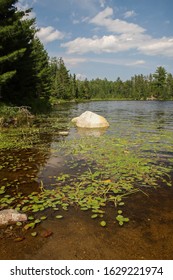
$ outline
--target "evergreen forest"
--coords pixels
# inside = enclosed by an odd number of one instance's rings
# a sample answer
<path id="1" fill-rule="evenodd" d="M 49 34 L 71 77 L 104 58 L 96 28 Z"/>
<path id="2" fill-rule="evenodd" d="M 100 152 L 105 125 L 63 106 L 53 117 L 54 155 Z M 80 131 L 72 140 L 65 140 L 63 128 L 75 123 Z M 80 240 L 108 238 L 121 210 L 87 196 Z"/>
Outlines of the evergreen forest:
<path id="1" fill-rule="evenodd" d="M 6 104 L 16 105 L 20 106 L 25 105 L 33 107 L 45 106 L 49 106 L 51 100 L 74 100 L 107 99 L 152 100 L 156 99 L 161 100 L 169 100 L 173 99 L 173 75 L 167 72 L 165 68 L 161 66 L 157 67 L 154 73 L 147 76 L 142 75 L 136 75 L 123 82 L 119 76 L 113 82 L 106 79 L 78 80 L 75 74 L 72 75 L 64 63 L 63 58 L 49 57 L 47 52 L 37 36 L 36 19 L 31 19 L 29 15 L 32 9 L 21 11 L 16 8 L 17 0 L 0 0 L 0 101 Z"/>

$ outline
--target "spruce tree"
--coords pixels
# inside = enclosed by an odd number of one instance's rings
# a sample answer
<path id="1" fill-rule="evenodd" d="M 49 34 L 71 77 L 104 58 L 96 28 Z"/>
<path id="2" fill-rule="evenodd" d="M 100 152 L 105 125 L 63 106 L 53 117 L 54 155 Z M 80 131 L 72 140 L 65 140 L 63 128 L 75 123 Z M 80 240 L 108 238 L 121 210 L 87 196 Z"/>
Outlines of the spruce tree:
<path id="1" fill-rule="evenodd" d="M 153 73 L 154 80 L 155 96 L 158 98 L 164 99 L 165 98 L 166 84 L 167 73 L 164 67 L 160 66 L 156 68 L 156 70 L 154 74 Z"/>
<path id="2" fill-rule="evenodd" d="M 72 99 L 74 97 L 72 91 L 72 85 L 71 78 L 69 72 L 66 67 L 64 62 L 62 58 L 57 59 L 55 57 L 51 59 L 50 65 L 52 80 L 52 95 L 56 97 L 56 98 L 68 100 Z"/>
<path id="3" fill-rule="evenodd" d="M 26 61 L 28 56 L 30 53 L 29 47 L 35 33 L 33 26 L 34 22 L 34 19 L 27 20 L 23 20 L 24 15 L 25 15 L 31 10 L 23 11 L 17 11 L 15 4 L 18 2 L 15 0 L 1 0 L 0 3 L 0 77 L 1 97 L 5 100 L 12 101 L 16 100 L 21 97 L 22 84 L 21 83 L 25 84 L 25 88 L 26 90 L 27 83 L 25 74 L 28 72 L 28 66 L 24 68 L 23 66 Z"/>
<path id="4" fill-rule="evenodd" d="M 40 98 L 49 99 L 51 87 L 50 68 L 49 62 L 49 58 L 47 53 L 43 45 L 37 37 L 33 40 L 32 45 L 32 51 L 31 55 L 33 63 L 33 70 L 36 82 L 35 93 L 37 98 Z"/>
<path id="5" fill-rule="evenodd" d="M 3 101 L 21 105 L 27 104 L 31 105 L 34 99 L 37 99 L 41 97 L 48 99 L 50 88 L 50 84 L 49 61 L 48 56 L 42 44 L 36 36 L 35 19 L 31 19 L 27 18 L 32 9 L 21 11 L 17 10 L 15 4 L 19 1 L 15 0 L 0 0 L 0 85 L 1 91 L 0 95 Z"/>
<path id="6" fill-rule="evenodd" d="M 75 74 L 71 77 L 71 81 L 72 93 L 72 97 L 76 99 L 78 99 L 79 95 L 78 87 L 76 79 L 76 75 Z"/>

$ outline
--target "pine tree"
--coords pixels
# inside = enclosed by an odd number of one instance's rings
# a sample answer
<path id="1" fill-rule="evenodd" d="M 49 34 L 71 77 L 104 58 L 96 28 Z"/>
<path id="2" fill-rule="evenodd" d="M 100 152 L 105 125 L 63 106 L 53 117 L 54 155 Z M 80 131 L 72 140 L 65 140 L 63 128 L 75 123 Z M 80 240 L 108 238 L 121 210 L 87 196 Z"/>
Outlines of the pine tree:
<path id="1" fill-rule="evenodd" d="M 166 92 L 165 91 L 165 87 L 166 83 L 167 73 L 165 69 L 166 68 L 159 66 L 161 67 L 157 67 L 157 68 L 154 74 L 153 73 L 154 80 L 155 96 L 158 98 L 164 99 L 166 97 L 164 96 Z"/>
<path id="2" fill-rule="evenodd" d="M 35 99 L 43 98 L 48 100 L 50 91 L 50 84 L 51 86 L 49 67 L 49 59 L 46 51 L 40 41 L 36 36 L 35 19 L 28 19 L 27 17 L 32 9 L 21 11 L 17 10 L 15 4 L 19 1 L 15 0 L 0 0 L 0 73 L 0 79 L 1 97 L 3 101 L 21 105 L 26 104 L 32 105 Z"/>
<path id="3" fill-rule="evenodd" d="M 23 16 L 30 12 L 30 10 L 24 11 L 17 11 L 15 4 L 18 2 L 15 0 L 1 0 L 0 3 L 0 66 L 0 76 L 1 96 L 3 99 L 11 101 L 17 99 L 16 94 L 20 96 L 22 85 L 19 81 L 24 83 L 25 78 L 27 77 L 23 76 L 29 71 L 24 71 L 24 67 L 21 66 L 26 62 L 26 59 L 30 53 L 31 50 L 29 50 L 30 44 L 34 36 L 35 32 L 33 25 L 35 21 L 34 19 L 27 20 L 23 20 Z M 21 72 L 23 75 L 21 78 Z M 26 84 L 27 87 L 27 81 Z"/>
<path id="4" fill-rule="evenodd" d="M 80 88 L 79 91 L 79 95 L 81 99 L 89 99 L 91 98 L 91 94 L 89 86 L 89 82 L 86 78 L 85 80 L 81 82 Z"/>
<path id="5" fill-rule="evenodd" d="M 33 68 L 34 74 L 36 81 L 36 87 L 35 89 L 36 97 L 41 98 L 49 99 L 51 87 L 50 69 L 49 62 L 49 58 L 47 53 L 43 45 L 38 38 L 35 38 L 32 43 L 32 52 L 31 54 L 33 62 L 34 67 Z"/>
<path id="6" fill-rule="evenodd" d="M 69 73 L 62 58 L 56 59 L 58 58 L 52 58 L 51 61 L 50 65 L 52 80 L 52 95 L 56 97 L 57 98 L 62 99 L 69 100 L 73 98 L 72 89 L 71 77 Z"/>
<path id="7" fill-rule="evenodd" d="M 76 75 L 74 73 L 73 77 L 70 73 L 70 97 L 71 101 L 73 99 L 78 99 L 79 95 L 78 87 L 76 79 Z"/>
<path id="8" fill-rule="evenodd" d="M 168 73 L 167 76 L 166 85 L 167 83 L 167 98 L 169 99 L 173 98 L 173 75 L 170 73 Z"/>

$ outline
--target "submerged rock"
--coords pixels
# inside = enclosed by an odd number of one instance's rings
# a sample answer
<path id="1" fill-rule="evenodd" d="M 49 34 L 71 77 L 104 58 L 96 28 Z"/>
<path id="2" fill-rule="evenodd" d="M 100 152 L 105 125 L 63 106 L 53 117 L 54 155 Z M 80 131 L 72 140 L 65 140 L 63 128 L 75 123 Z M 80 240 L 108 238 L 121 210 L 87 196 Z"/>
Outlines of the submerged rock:
<path id="1" fill-rule="evenodd" d="M 76 124 L 77 127 L 84 128 L 102 128 L 109 127 L 109 124 L 105 118 L 97 114 L 90 111 L 86 111 L 78 117 L 72 119 L 72 122 Z"/>
<path id="2" fill-rule="evenodd" d="M 13 209 L 4 209 L 6 210 L 1 210 L 0 213 L 0 226 L 3 225 L 5 225 L 21 221 L 27 221 L 27 217 L 26 214 L 22 214 Z"/>
<path id="3" fill-rule="evenodd" d="M 107 127 L 97 128 L 82 128 L 78 127 L 77 130 L 78 134 L 84 137 L 84 136 L 88 137 L 92 136 L 96 137 L 100 137 L 101 135 L 105 134 L 105 133 L 107 129 Z"/>

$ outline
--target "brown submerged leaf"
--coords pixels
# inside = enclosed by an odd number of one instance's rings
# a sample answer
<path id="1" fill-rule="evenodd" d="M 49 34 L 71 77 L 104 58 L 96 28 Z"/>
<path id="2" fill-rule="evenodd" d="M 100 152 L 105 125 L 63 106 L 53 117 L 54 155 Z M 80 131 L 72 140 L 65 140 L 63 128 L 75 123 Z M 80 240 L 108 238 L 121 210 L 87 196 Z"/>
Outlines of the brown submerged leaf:
<path id="1" fill-rule="evenodd" d="M 46 238 L 51 236 L 53 233 L 52 231 L 48 229 L 49 230 L 45 229 L 47 230 L 43 230 L 41 233 L 41 237 L 42 237 Z"/>
<path id="2" fill-rule="evenodd" d="M 25 238 L 24 236 L 20 236 L 22 237 L 17 237 L 13 240 L 16 242 L 20 242 L 26 239 Z"/>

